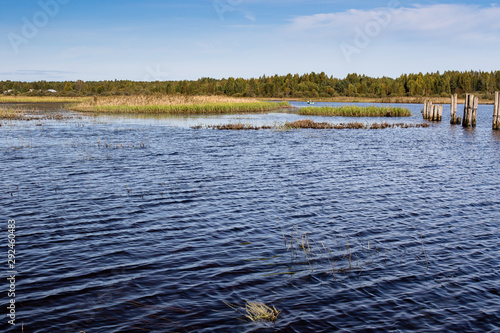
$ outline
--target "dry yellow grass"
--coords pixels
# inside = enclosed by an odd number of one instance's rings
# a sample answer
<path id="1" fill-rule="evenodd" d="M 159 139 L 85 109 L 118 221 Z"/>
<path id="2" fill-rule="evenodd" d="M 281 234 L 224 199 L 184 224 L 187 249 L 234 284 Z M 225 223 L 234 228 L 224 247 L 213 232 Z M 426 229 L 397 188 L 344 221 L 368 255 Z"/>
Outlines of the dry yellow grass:
<path id="1" fill-rule="evenodd" d="M 0 95 L 0 103 L 77 103 L 82 102 L 88 100 L 92 100 L 88 97 L 65 97 L 43 96 L 8 96 Z"/>
<path id="2" fill-rule="evenodd" d="M 229 103 L 255 103 L 256 99 L 246 98 L 238 98 L 223 96 L 195 96 L 173 95 L 149 95 L 147 96 L 141 95 L 139 96 L 124 96 L 102 97 L 97 97 L 93 99 L 86 100 L 78 105 L 78 108 L 93 108 L 103 106 L 141 106 L 172 105 L 191 105 Z"/>
<path id="3" fill-rule="evenodd" d="M 90 112 L 119 113 L 139 113 L 162 114 L 220 114 L 233 113 L 256 112 L 264 112 L 292 107 L 288 102 L 275 103 L 246 98 L 237 98 L 217 96 L 193 96 L 171 95 L 155 95 L 153 96 L 126 96 L 99 98 L 95 97 L 93 100 L 84 102 L 71 107 L 77 111 Z"/>

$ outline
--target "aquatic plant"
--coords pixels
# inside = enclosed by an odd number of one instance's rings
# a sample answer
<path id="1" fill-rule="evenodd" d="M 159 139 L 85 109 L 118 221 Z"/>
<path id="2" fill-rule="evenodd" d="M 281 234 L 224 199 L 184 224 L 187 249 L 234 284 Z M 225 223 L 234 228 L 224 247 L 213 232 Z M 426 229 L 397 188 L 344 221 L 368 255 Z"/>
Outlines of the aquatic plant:
<path id="1" fill-rule="evenodd" d="M 0 109 L 0 119 L 7 120 L 24 120 L 26 115 L 26 110 L 17 108 L 4 108 Z"/>
<path id="2" fill-rule="evenodd" d="M 299 109 L 298 113 L 302 115 L 334 116 L 353 117 L 408 117 L 412 115 L 410 110 L 406 108 L 396 107 L 389 107 L 367 106 L 365 107 L 353 105 L 346 105 L 348 106 L 333 107 L 329 106 L 321 107 L 304 107 Z"/>
<path id="3" fill-rule="evenodd" d="M 78 111 L 112 113 L 137 113 L 160 114 L 219 114 L 253 112 L 263 112 L 291 107 L 288 102 L 281 102 L 277 103 L 260 101 L 251 99 L 245 99 L 215 96 L 192 96 L 170 95 L 159 95 L 155 96 L 132 96 L 105 98 L 96 98 L 91 101 L 87 101 L 71 107 Z"/>
<path id="4" fill-rule="evenodd" d="M 271 129 L 279 130 L 302 129 L 375 129 L 398 128 L 413 128 L 428 127 L 431 125 L 427 123 L 420 123 L 416 124 L 408 123 L 389 123 L 385 122 L 381 123 L 367 123 L 355 122 L 332 124 L 325 122 L 315 122 L 309 119 L 301 120 L 293 122 L 287 122 L 283 125 L 277 125 L 273 126 L 265 125 L 260 127 L 242 123 L 230 124 L 209 125 L 207 126 L 197 125 L 190 127 L 193 129 L 198 129 L 205 128 L 221 130 L 248 130 Z"/>
<path id="5" fill-rule="evenodd" d="M 245 300 L 245 307 L 243 308 L 236 305 L 224 302 L 228 306 L 248 319 L 253 322 L 264 322 L 275 323 L 282 311 L 277 309 L 273 306 L 269 306 L 261 302 L 256 302 Z"/>
<path id="6" fill-rule="evenodd" d="M 286 122 L 283 128 L 290 129 L 308 128 L 317 129 L 332 129 L 333 125 L 329 123 L 323 122 L 319 123 L 313 121 L 309 119 L 304 119 L 306 120 L 300 120 L 293 122 Z"/>

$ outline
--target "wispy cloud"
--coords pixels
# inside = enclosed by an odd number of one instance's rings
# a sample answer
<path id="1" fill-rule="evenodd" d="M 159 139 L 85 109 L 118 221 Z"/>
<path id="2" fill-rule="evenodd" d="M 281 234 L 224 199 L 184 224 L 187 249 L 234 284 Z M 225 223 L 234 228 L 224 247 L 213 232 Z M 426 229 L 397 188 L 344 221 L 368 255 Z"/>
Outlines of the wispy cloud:
<path id="1" fill-rule="evenodd" d="M 288 27 L 292 32 L 313 35 L 340 37 L 347 37 L 353 34 L 354 28 L 365 25 L 368 21 L 387 19 L 387 12 L 391 13 L 388 24 L 384 29 L 384 33 L 396 36 L 427 38 L 431 40 L 438 38 L 462 39 L 473 40 L 477 43 L 496 41 L 500 40 L 500 7 L 493 6 L 487 7 L 482 7 L 475 5 L 443 4 L 426 5 L 428 6 L 419 5 L 397 8 L 382 7 L 369 10 L 358 10 L 352 9 L 344 12 L 319 14 L 297 17 L 293 19 Z"/>
<path id="2" fill-rule="evenodd" d="M 35 70 L 15 70 L 7 72 L 0 72 L 0 75 L 5 76 L 29 77 L 43 77 L 53 79 L 58 79 L 62 78 L 66 75 L 75 73 L 76 72 L 57 70 L 39 70 L 33 69 Z"/>

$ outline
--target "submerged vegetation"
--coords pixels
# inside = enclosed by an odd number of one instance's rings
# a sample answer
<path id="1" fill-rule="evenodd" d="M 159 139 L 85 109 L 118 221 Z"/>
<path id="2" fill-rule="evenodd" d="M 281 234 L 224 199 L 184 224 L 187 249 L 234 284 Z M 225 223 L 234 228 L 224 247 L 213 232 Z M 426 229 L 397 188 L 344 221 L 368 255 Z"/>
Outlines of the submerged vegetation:
<path id="1" fill-rule="evenodd" d="M 161 114 L 218 114 L 233 113 L 256 112 L 262 112 L 292 107 L 288 102 L 282 102 L 278 103 L 258 101 L 251 99 L 214 96 L 192 96 L 170 95 L 156 95 L 152 96 L 125 96 L 119 97 L 97 98 L 78 104 L 72 108 L 79 111 L 90 112 L 117 113 L 138 113 Z"/>
<path id="2" fill-rule="evenodd" d="M 367 106 L 365 107 L 353 105 L 346 105 L 348 106 L 332 107 L 328 106 L 322 107 L 301 107 L 298 113 L 302 115 L 334 116 L 353 117 L 408 117 L 412 115 L 411 111 L 407 108 L 395 107 L 389 107 Z"/>

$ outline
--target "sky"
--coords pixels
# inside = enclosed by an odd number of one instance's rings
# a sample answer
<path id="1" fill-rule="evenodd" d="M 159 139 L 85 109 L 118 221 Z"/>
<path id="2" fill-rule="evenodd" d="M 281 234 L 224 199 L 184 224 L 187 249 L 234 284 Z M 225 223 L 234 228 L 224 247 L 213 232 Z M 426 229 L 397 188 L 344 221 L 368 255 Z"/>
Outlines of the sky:
<path id="1" fill-rule="evenodd" d="M 130 0 L 0 0 L 0 80 L 34 81 L 119 80 L 152 81 L 161 80 L 194 80 L 204 77 L 220 78 L 237 77 L 248 78 L 273 75 L 300 74 L 315 72 L 342 78 L 351 72 L 374 77 L 398 77 L 402 74 L 454 70 L 500 70 L 500 5 L 489 1 L 459 2 L 455 1 L 359 0 L 346 1 L 328 0 L 171 0 L 167 1 L 153 0 L 134 1 Z"/>

